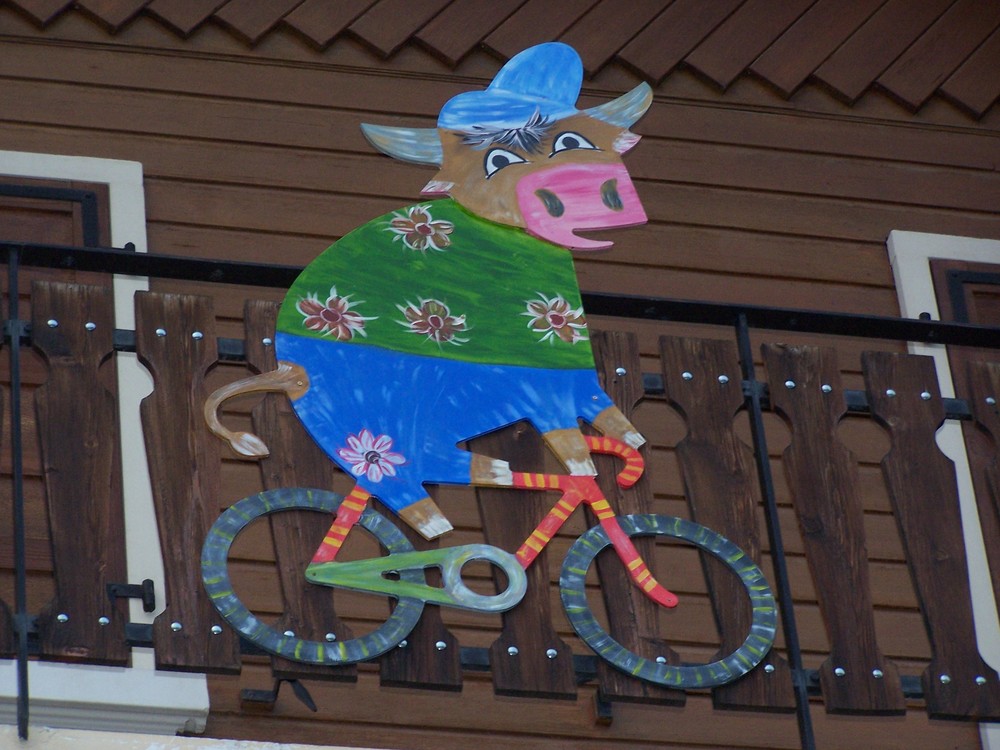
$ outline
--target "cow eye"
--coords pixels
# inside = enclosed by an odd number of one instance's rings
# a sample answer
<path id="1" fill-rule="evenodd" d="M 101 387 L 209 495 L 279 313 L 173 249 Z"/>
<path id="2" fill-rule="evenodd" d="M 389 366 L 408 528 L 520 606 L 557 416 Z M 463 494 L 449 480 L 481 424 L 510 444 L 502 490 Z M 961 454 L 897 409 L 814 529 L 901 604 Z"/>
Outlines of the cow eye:
<path id="1" fill-rule="evenodd" d="M 494 148 L 487 153 L 484 160 L 484 168 L 487 179 L 500 170 L 512 164 L 521 163 L 526 163 L 526 159 L 508 150 L 500 148 Z"/>
<path id="2" fill-rule="evenodd" d="M 595 145 L 586 138 L 580 134 L 572 131 L 565 131 L 554 138 L 551 156 L 564 151 L 579 149 L 594 150 L 600 150 Z"/>

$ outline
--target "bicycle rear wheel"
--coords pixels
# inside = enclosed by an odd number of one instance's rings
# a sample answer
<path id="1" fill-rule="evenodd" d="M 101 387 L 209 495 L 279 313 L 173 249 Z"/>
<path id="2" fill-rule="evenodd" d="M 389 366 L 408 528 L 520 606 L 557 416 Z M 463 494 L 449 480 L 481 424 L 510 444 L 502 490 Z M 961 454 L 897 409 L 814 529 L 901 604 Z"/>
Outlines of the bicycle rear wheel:
<path id="1" fill-rule="evenodd" d="M 225 620 L 246 639 L 267 652 L 300 662 L 333 665 L 353 663 L 373 658 L 397 646 L 415 626 L 423 610 L 423 600 L 399 597 L 392 612 L 381 626 L 363 636 L 335 642 L 307 640 L 278 630 L 262 621 L 248 609 L 235 593 L 228 569 L 228 555 L 236 536 L 253 521 L 272 513 L 290 510 L 314 510 L 332 518 L 344 497 L 329 491 L 298 488 L 282 488 L 266 491 L 240 500 L 223 512 L 210 529 L 203 546 L 201 562 L 203 582 L 213 604 Z M 374 536 L 390 553 L 411 552 L 414 548 L 398 528 L 374 510 L 367 508 L 357 523 Z M 423 584 L 425 580 L 422 570 L 400 571 L 401 579 Z"/>
<path id="2" fill-rule="evenodd" d="M 647 681 L 674 688 L 705 688 L 726 684 L 746 674 L 764 659 L 772 646 L 776 631 L 776 606 L 769 584 L 758 566 L 737 546 L 713 530 L 690 521 L 674 517 L 649 514 L 618 517 L 622 530 L 629 536 L 665 536 L 685 541 L 716 557 L 740 579 L 752 605 L 752 623 L 746 638 L 737 650 L 712 662 L 698 665 L 675 665 L 663 664 L 630 651 L 605 631 L 589 607 L 585 591 L 585 578 L 589 567 L 599 552 L 612 544 L 600 526 L 589 529 L 572 545 L 563 562 L 560 578 L 560 594 L 566 614 L 577 633 L 599 656 L 626 673 Z"/>

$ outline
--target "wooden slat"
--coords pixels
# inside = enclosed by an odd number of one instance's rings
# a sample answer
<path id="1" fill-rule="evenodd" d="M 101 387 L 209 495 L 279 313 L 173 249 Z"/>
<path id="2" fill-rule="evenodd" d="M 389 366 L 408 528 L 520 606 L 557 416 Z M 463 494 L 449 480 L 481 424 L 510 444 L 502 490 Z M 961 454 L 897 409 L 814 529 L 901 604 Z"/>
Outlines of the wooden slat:
<path id="1" fill-rule="evenodd" d="M 1000 23 L 1000 5 L 992 0 L 957 0 L 896 62 L 877 79 L 879 85 L 913 109 L 917 109 L 930 97 L 941 83 L 949 77 Z"/>
<path id="2" fill-rule="evenodd" d="M 72 0 L 20 0 L 16 3 L 19 9 L 41 25 L 47 25 L 53 18 L 59 14 L 69 6 L 73 4 Z"/>
<path id="3" fill-rule="evenodd" d="M 505 61 L 521 51 L 536 44 L 556 39 L 579 18 L 595 5 L 598 0 L 562 0 L 558 3 L 553 3 L 549 0 L 528 0 L 513 14 L 484 40 L 485 47 L 492 50 Z"/>
<path id="4" fill-rule="evenodd" d="M 908 0 L 890 0 L 816 70 L 814 76 L 852 103 L 862 95 L 880 74 L 884 71 L 952 4 L 953 0 L 924 0 L 918 4 Z"/>
<path id="5" fill-rule="evenodd" d="M 826 710 L 832 713 L 904 714 L 906 709 L 897 666 L 883 657 L 876 639 L 860 486 L 854 457 L 838 436 L 838 426 L 847 411 L 836 354 L 832 349 L 800 346 L 764 345 L 763 352 L 769 376 L 772 407 L 786 419 L 792 430 L 792 442 L 783 455 L 808 561 L 831 644 L 830 655 L 819 669 Z"/>
<path id="6" fill-rule="evenodd" d="M 373 5 L 378 0 L 307 0 L 284 17 L 283 22 L 300 33 L 321 48 L 326 46 L 352 22 Z"/>
<path id="7" fill-rule="evenodd" d="M 210 298 L 141 292 L 135 296 L 137 356 L 154 377 L 154 391 L 141 403 L 141 414 L 164 563 L 166 610 L 157 617 L 152 628 L 158 669 L 207 672 L 238 672 L 240 661 L 237 637 L 217 613 L 202 585 L 198 562 L 204 537 L 216 517 L 221 490 L 219 474 L 220 443 L 206 428 L 201 408 L 208 394 L 204 382 L 207 371 L 215 364 L 217 355 L 214 315 Z M 220 634 L 211 634 L 212 625 L 223 626 Z"/>
<path id="8" fill-rule="evenodd" d="M 676 0 L 667 6 L 663 12 L 647 24 L 617 55 L 621 60 L 644 75 L 648 79 L 658 84 L 700 43 L 741 4 L 744 0 L 719 0 L 709 3 L 699 0 Z"/>
<path id="9" fill-rule="evenodd" d="M 224 4 L 226 0 L 153 0 L 146 8 L 146 12 L 153 16 L 182 36 L 186 37 L 211 16 L 214 11 Z"/>
<path id="10" fill-rule="evenodd" d="M 993 720 L 1000 718 L 1000 676 L 981 659 L 977 647 L 954 466 L 937 448 L 934 435 L 945 417 L 932 358 L 870 351 L 861 356 L 872 415 L 889 430 L 893 444 L 882 464 L 934 656 L 921 678 L 930 717 Z"/>
<path id="11" fill-rule="evenodd" d="M 988 438 L 983 456 L 969 450 L 970 468 L 979 475 L 974 477 L 974 484 L 977 489 L 976 497 L 980 523 L 995 597 L 1000 602 L 1000 410 L 997 405 L 1000 400 L 1000 362 L 972 362 L 968 363 L 968 397 L 973 413 L 975 426 Z"/>
<path id="12" fill-rule="evenodd" d="M 761 502 L 752 452 L 737 436 L 733 419 L 744 403 L 738 356 L 732 341 L 666 337 L 660 339 L 664 381 L 668 401 L 684 416 L 688 433 L 676 447 L 692 519 L 720 533 L 744 550 L 751 559 L 761 564 L 761 543 L 756 511 Z M 736 682 L 713 690 L 713 701 L 718 708 L 764 708 L 768 710 L 794 710 L 795 701 L 788 664 L 778 653 L 766 657 L 774 672 L 758 668 Z M 731 653 L 744 642 L 752 619 L 750 603 L 739 580 L 720 565 L 704 565 L 721 638 L 720 653 Z"/>
<path id="13" fill-rule="evenodd" d="M 502 634 L 490 647 L 490 659 L 494 688 L 497 694 L 526 697 L 574 699 L 577 692 L 571 649 L 558 636 L 552 623 L 552 612 L 548 588 L 550 550 L 543 550 L 526 572 L 528 583 L 525 596 L 516 607 L 502 615 Z M 531 533 L 557 499 L 553 493 L 487 488 L 477 488 L 476 493 L 486 542 L 513 553 Z M 509 461 L 514 471 L 541 471 L 545 469 L 544 448 L 541 438 L 526 422 L 470 441 L 470 449 L 477 453 Z M 557 651 L 555 658 L 546 656 L 551 648 Z M 513 656 L 508 650 L 512 648 L 517 650 Z"/>
<path id="14" fill-rule="evenodd" d="M 270 525 L 284 606 L 282 618 L 273 626 L 279 630 L 291 630 L 303 639 L 322 640 L 329 631 L 342 640 L 353 636 L 336 614 L 334 596 L 330 589 L 310 584 L 304 578 L 304 571 L 322 540 L 332 519 L 313 512 L 289 511 L 270 515 Z M 298 487 L 330 489 L 335 471 L 331 461 L 308 435 L 293 414 L 284 394 L 273 394 L 265 397 L 252 411 L 254 433 L 262 437 L 270 450 L 270 455 L 259 462 L 264 488 Z M 245 307 L 246 345 L 247 363 L 258 372 L 268 372 L 276 367 L 273 342 L 278 304 L 248 300 Z M 356 681 L 357 669 L 354 665 L 335 667 L 304 664 L 272 656 L 272 669 L 277 679 L 326 679 L 346 681 Z"/>
<path id="15" fill-rule="evenodd" d="M 996 75 L 1000 67 L 1000 30 L 996 30 L 962 65 L 939 89 L 941 93 L 979 118 L 1000 98 L 1000 76 Z"/>
<path id="16" fill-rule="evenodd" d="M 470 52 L 492 31 L 523 4 L 525 0 L 493 0 L 487 4 L 477 0 L 454 0 L 414 36 L 415 40 L 420 42 L 450 65 L 455 66 Z"/>
<path id="17" fill-rule="evenodd" d="M 289 12 L 299 4 L 302 0 L 270 0 L 266 3 L 261 3 L 256 0 L 230 0 L 214 13 L 214 18 L 228 27 L 247 43 L 255 44 L 266 34 Z"/>
<path id="18" fill-rule="evenodd" d="M 663 0 L 632 0 L 626 4 L 615 0 L 602 0 L 561 36 L 560 40 L 575 48 L 582 59 L 585 72 L 588 76 L 594 75 L 633 37 L 663 10 Z"/>
<path id="19" fill-rule="evenodd" d="M 39 434 L 45 470 L 46 493 L 56 585 L 56 597 L 38 616 L 41 653 L 47 658 L 117 665 L 127 664 L 130 651 L 125 641 L 127 602 L 109 600 L 106 587 L 108 583 L 126 583 L 123 504 L 117 414 L 117 387 L 101 375 L 101 365 L 113 352 L 114 314 L 111 288 L 36 282 L 32 289 L 33 344 L 45 355 L 50 370 L 47 382 L 35 391 Z"/>
<path id="20" fill-rule="evenodd" d="M 835 50 L 883 4 L 885 0 L 820 0 L 811 7 L 757 59 L 750 65 L 749 70 L 775 86 L 785 97 L 789 97 L 831 53 Z"/>
<path id="21" fill-rule="evenodd" d="M 747 66 L 755 59 L 812 4 L 813 0 L 788 0 L 779 4 L 767 0 L 749 0 L 724 21 L 720 27 L 691 53 L 686 57 L 686 63 L 723 88 L 727 87 L 744 72 Z"/>
<path id="22" fill-rule="evenodd" d="M 680 657 L 658 633 L 658 607 L 632 581 L 620 559 L 615 555 L 598 555 L 596 563 L 609 624 L 609 633 L 620 643 L 634 653 L 663 656 L 671 664 L 680 664 Z M 591 339 L 598 371 L 603 388 L 627 417 L 631 417 L 643 396 L 642 373 L 637 340 L 634 335 L 612 332 L 599 332 L 591 330 Z M 607 700 L 644 702 L 683 705 L 686 699 L 683 691 L 669 689 L 632 678 L 599 659 L 598 668 L 601 696 Z M 611 505 L 619 515 L 655 513 L 648 471 L 631 489 L 622 490 L 614 478 L 622 467 L 621 462 L 609 456 L 594 455 L 599 483 Z M 656 568 L 652 562 L 656 547 L 654 538 L 635 539 L 635 545 L 655 576 L 662 571 L 659 581 L 669 589 L 673 582 L 665 576 L 670 572 Z M 596 523 L 596 518 L 588 511 L 590 524 Z M 649 449 L 643 449 L 644 459 Z"/>
<path id="23" fill-rule="evenodd" d="M 141 11 L 144 6 L 148 4 L 150 0 L 78 0 L 76 6 L 88 13 L 111 31 L 116 31 Z"/>
<path id="24" fill-rule="evenodd" d="M 451 0 L 380 0 L 349 26 L 350 32 L 386 57 L 391 55 L 448 4 Z"/>

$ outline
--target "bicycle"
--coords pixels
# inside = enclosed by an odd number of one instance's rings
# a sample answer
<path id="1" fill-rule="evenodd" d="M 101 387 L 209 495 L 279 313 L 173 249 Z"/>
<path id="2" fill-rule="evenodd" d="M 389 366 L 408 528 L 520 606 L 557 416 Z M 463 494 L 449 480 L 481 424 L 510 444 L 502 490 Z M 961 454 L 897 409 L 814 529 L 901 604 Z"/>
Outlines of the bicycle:
<path id="1" fill-rule="evenodd" d="M 771 589 L 762 571 L 739 547 L 711 529 L 685 519 L 653 514 L 617 516 L 592 476 L 513 472 L 513 489 L 558 491 L 562 494 L 515 554 L 484 543 L 418 551 L 389 519 L 367 506 L 370 495 L 357 487 L 345 497 L 327 490 L 294 488 L 273 489 L 239 500 L 222 513 L 208 532 L 202 551 L 202 578 L 210 597 L 222 617 L 247 640 L 273 655 L 311 664 L 341 665 L 372 659 L 400 645 L 417 623 L 427 602 L 484 613 L 507 611 L 518 604 L 527 588 L 525 571 L 574 510 L 584 503 L 595 513 L 599 522 L 575 540 L 562 564 L 559 582 L 562 604 L 572 626 L 594 652 L 620 670 L 646 681 L 674 688 L 708 688 L 732 682 L 760 664 L 774 643 L 777 611 Z M 661 536 L 683 541 L 714 556 L 739 577 L 753 609 L 750 631 L 738 649 L 703 665 L 672 665 L 631 652 L 601 626 L 587 602 L 585 588 L 586 572 L 599 552 L 613 546 L 638 588 L 663 607 L 675 607 L 678 598 L 657 582 L 633 544 L 632 537 Z M 269 514 L 289 510 L 309 510 L 335 515 L 331 528 L 304 575 L 313 584 L 394 597 L 397 603 L 384 623 L 369 634 L 338 641 L 329 633 L 323 641 L 300 639 L 294 633 L 280 631 L 258 619 L 236 596 L 226 563 L 234 539 L 250 523 Z M 631 487 L 645 470 L 641 455 L 625 443 L 608 437 L 587 437 L 590 452 L 616 455 L 627 464 L 617 476 L 619 486 Z M 507 577 L 507 589 L 493 596 L 475 593 L 462 581 L 462 567 L 476 559 L 498 566 Z M 364 528 L 389 552 L 385 556 L 353 561 L 336 561 L 336 554 L 355 525 Z M 441 568 L 443 586 L 427 585 L 425 569 Z"/>

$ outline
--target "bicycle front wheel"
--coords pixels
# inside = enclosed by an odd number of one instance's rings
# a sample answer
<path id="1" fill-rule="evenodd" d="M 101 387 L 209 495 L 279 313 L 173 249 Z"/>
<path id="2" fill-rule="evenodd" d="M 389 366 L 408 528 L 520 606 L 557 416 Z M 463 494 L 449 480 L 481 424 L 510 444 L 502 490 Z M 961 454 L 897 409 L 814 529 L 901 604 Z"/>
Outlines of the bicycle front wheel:
<path id="1" fill-rule="evenodd" d="M 320 512 L 333 517 L 343 497 L 330 491 L 296 488 L 282 488 L 266 491 L 240 500 L 223 512 L 210 529 L 203 546 L 201 563 L 203 582 L 213 604 L 225 620 L 246 639 L 265 651 L 291 660 L 308 663 L 334 665 L 354 663 L 373 658 L 397 646 L 415 626 L 423 610 L 424 602 L 416 598 L 399 597 L 391 614 L 383 624 L 368 634 L 347 640 L 331 642 L 303 639 L 290 632 L 282 632 L 261 620 L 248 609 L 235 593 L 228 569 L 228 555 L 236 536 L 255 520 L 272 513 L 293 510 L 308 510 Z M 389 553 L 412 552 L 413 547 L 400 530 L 371 508 L 367 508 L 357 523 L 374 536 Z M 400 579 L 422 584 L 426 582 L 422 570 L 400 571 Z"/>
<path id="2" fill-rule="evenodd" d="M 769 584 L 759 567 L 737 546 L 716 532 L 699 524 L 680 518 L 649 514 L 618 517 L 621 528 L 629 537 L 648 536 L 664 536 L 684 541 L 716 557 L 740 579 L 752 605 L 752 620 L 749 634 L 738 649 L 712 662 L 698 665 L 675 665 L 663 664 L 630 651 L 606 632 L 592 612 L 586 599 L 585 582 L 587 571 L 597 554 L 612 544 L 600 526 L 591 528 L 572 545 L 563 562 L 560 580 L 560 594 L 566 614 L 577 633 L 599 656 L 626 673 L 647 681 L 674 688 L 706 688 L 726 684 L 749 672 L 765 658 L 773 643 L 776 631 L 776 606 Z"/>

